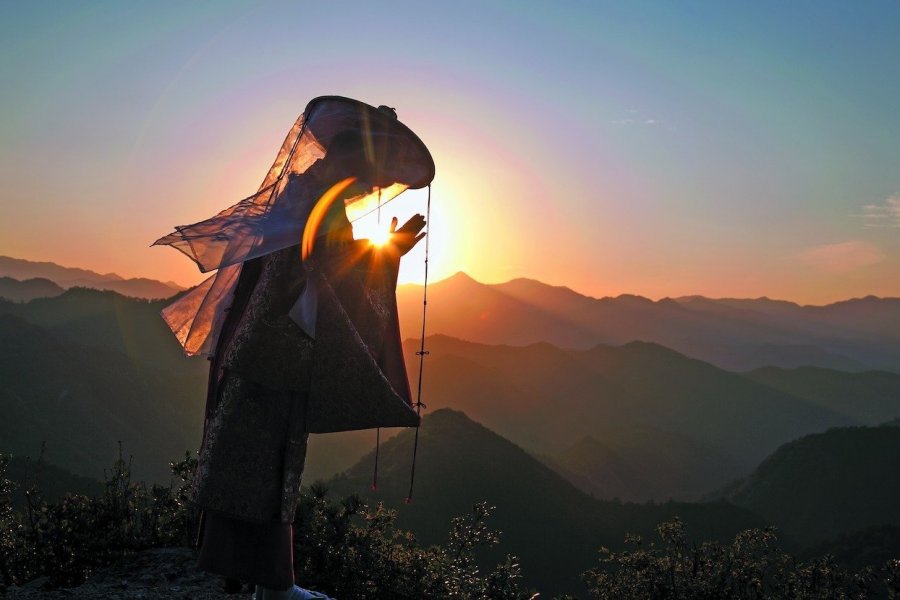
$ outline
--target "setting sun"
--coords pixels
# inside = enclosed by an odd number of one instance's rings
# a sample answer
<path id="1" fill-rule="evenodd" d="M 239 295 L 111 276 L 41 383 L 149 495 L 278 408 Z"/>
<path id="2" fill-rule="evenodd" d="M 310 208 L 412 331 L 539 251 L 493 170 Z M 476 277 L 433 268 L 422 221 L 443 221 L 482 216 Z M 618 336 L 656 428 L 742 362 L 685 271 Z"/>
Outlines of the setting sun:
<path id="1" fill-rule="evenodd" d="M 383 227 L 379 229 L 374 229 L 369 233 L 367 237 L 372 245 L 379 246 L 385 245 L 391 239 L 391 232 L 386 228 Z"/>
<path id="2" fill-rule="evenodd" d="M 379 218 L 376 213 L 370 213 L 354 220 L 354 208 L 352 204 L 348 209 L 348 216 L 352 223 L 354 238 L 359 240 L 366 239 L 370 241 L 372 245 L 378 246 L 382 246 L 388 242 L 390 238 L 390 218 Z"/>

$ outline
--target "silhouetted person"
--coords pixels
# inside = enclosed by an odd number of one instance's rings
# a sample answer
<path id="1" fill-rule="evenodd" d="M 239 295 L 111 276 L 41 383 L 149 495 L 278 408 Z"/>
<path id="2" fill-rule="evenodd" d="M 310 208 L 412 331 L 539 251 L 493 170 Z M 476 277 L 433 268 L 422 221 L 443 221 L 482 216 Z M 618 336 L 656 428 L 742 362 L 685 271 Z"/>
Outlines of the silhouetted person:
<path id="1" fill-rule="evenodd" d="M 199 568 L 256 585 L 258 598 L 325 598 L 294 585 L 292 530 L 309 433 L 391 426 L 417 426 L 400 344 L 395 292 L 400 259 L 424 236 L 425 217 L 417 214 L 397 230 L 397 218 L 392 219 L 390 241 L 382 246 L 355 239 L 343 203 L 376 187 L 384 188 L 401 178 L 386 164 L 394 155 L 409 156 L 409 148 L 394 149 L 412 135 L 428 183 L 433 175 L 433 163 L 420 141 L 391 115 L 345 99 L 327 99 L 320 106 L 311 101 L 306 123 L 320 115 L 322 139 L 328 135 L 332 108 L 342 119 L 358 122 L 339 111 L 362 111 L 361 125 L 333 132 L 321 148 L 293 146 L 289 155 L 282 149 L 288 166 L 304 158 L 299 151 L 325 153 L 311 165 L 306 164 L 278 187 L 277 201 L 264 204 L 266 222 L 249 209 L 239 220 L 226 211 L 195 227 L 211 245 L 219 241 L 209 224 L 223 223 L 222 231 L 262 231 L 247 248 L 272 246 L 282 223 L 300 224 L 305 236 L 295 236 L 296 243 L 243 261 L 230 293 L 218 293 L 215 280 L 204 298 L 184 299 L 185 306 L 198 307 L 191 329 L 199 323 L 214 333 L 203 440 L 192 495 L 201 510 Z M 160 243 L 197 242 L 188 228 L 182 228 Z M 229 245 L 246 241 L 232 233 Z M 190 335 L 176 330 L 183 344 Z M 211 301 L 220 302 L 216 311 L 206 306 Z M 321 198 L 310 211 L 310 198 Z M 176 331 L 175 320 L 167 315 L 167 321 Z"/>

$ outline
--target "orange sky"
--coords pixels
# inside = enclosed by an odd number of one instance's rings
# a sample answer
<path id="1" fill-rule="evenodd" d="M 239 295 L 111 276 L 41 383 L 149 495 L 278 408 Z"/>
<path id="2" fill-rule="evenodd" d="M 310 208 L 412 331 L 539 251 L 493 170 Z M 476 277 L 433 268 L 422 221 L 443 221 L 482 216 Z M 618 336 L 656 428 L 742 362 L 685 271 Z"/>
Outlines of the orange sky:
<path id="1" fill-rule="evenodd" d="M 0 116 L 0 254 L 192 285 L 203 278 L 189 260 L 171 249 L 148 246 L 175 226 L 203 219 L 255 191 L 292 121 L 313 96 L 335 93 L 390 106 L 429 146 L 437 164 L 430 234 L 433 281 L 461 270 L 486 283 L 525 276 L 593 295 L 776 297 L 813 304 L 869 294 L 900 297 L 900 82 L 883 74 L 896 71 L 900 46 L 889 16 L 834 9 L 812 25 L 801 10 L 707 6 L 689 18 L 661 3 L 645 11 L 630 7 L 480 4 L 470 7 L 480 18 L 464 19 L 460 10 L 438 5 L 420 7 L 429 27 L 403 27 L 404 16 L 367 3 L 349 3 L 354 20 L 323 5 L 263 12 L 225 3 L 213 14 L 201 6 L 166 4 L 153 8 L 66 6 L 48 13 L 22 4 L 0 29 L 6 97 Z M 386 209 L 385 220 L 424 211 L 424 192 L 407 192 Z M 405 259 L 401 281 L 422 280 L 422 245 Z M 393 36 L 371 36 L 373 30 L 395 32 Z"/>

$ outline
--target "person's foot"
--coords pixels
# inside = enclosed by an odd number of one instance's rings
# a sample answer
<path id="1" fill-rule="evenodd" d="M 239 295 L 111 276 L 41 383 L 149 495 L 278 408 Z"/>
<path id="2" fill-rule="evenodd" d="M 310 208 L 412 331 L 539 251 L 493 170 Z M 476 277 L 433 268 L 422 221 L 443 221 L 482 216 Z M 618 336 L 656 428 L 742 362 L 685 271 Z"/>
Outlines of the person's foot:
<path id="1" fill-rule="evenodd" d="M 229 594 L 234 594 L 239 593 L 242 589 L 242 584 L 238 579 L 226 577 L 223 582 L 223 589 L 224 593 Z"/>

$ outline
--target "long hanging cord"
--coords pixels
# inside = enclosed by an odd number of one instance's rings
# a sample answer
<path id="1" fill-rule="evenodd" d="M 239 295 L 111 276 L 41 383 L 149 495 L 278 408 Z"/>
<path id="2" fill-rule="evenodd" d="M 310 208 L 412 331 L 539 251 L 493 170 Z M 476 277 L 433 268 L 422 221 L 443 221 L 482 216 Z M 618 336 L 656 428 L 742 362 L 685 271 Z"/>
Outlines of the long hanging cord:
<path id="1" fill-rule="evenodd" d="M 426 324 L 429 246 L 429 236 L 426 235 L 425 244 L 423 299 L 422 324 L 420 350 L 416 353 L 420 358 L 419 367 L 416 406 L 417 415 L 421 418 L 421 409 L 425 407 L 421 400 L 423 379 L 424 357 L 430 353 L 425 350 L 425 338 Z M 415 476 L 415 471 L 420 425 L 416 425 L 411 470 L 409 491 L 404 503 L 408 504 L 412 502 L 413 488 Z M 429 183 L 428 190 L 426 216 L 426 223 L 430 224 L 431 187 Z"/>
<path id="2" fill-rule="evenodd" d="M 379 462 L 380 440 L 380 427 L 376 429 L 376 436 L 375 459 L 374 464 L 373 479 L 371 489 L 376 492 L 378 488 L 378 468 Z M 379 187 L 378 191 L 377 222 L 380 225 L 381 205 L 381 188 Z"/>

